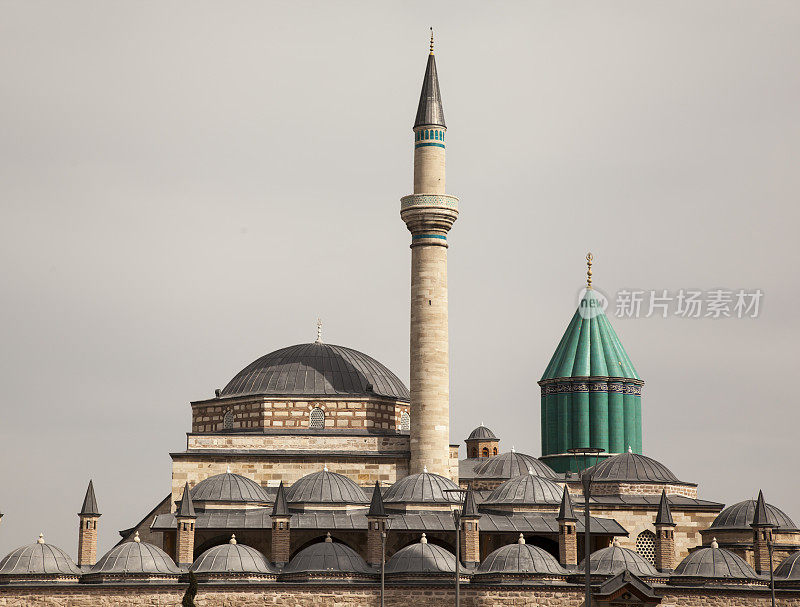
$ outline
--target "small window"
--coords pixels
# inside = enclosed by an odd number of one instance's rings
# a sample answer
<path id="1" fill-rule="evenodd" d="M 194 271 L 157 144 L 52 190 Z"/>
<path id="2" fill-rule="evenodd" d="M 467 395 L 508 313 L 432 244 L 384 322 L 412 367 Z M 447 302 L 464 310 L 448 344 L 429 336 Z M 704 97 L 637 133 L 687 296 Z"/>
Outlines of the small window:
<path id="1" fill-rule="evenodd" d="M 316 429 L 323 429 L 325 426 L 325 416 L 324 411 L 320 408 L 315 408 L 310 411 L 309 427 Z"/>
<path id="2" fill-rule="evenodd" d="M 644 530 L 637 536 L 636 543 L 636 552 L 646 560 L 652 564 L 655 562 L 655 534 L 648 530 Z"/>
<path id="3" fill-rule="evenodd" d="M 493 450 L 493 455 L 497 456 L 496 455 L 498 454 L 498 450 L 497 447 L 494 447 Z"/>
<path id="4" fill-rule="evenodd" d="M 408 412 L 402 412 L 400 419 L 400 431 L 410 431 L 410 416 Z"/>
<path id="5" fill-rule="evenodd" d="M 234 416 L 233 411 L 229 409 L 225 412 L 223 420 L 223 429 L 228 430 L 233 429 L 234 420 Z"/>
<path id="6" fill-rule="evenodd" d="M 489 451 L 488 447 L 484 447 L 482 450 L 482 456 L 485 457 L 489 457 Z"/>

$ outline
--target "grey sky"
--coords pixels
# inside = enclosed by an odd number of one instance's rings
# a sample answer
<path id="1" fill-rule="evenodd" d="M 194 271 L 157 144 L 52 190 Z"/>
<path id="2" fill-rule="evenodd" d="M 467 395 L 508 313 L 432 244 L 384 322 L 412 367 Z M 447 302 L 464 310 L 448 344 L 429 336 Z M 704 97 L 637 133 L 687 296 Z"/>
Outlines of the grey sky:
<path id="1" fill-rule="evenodd" d="M 448 129 L 448 192 L 461 197 L 461 215 L 450 236 L 451 440 L 457 443 L 482 420 L 502 438 L 502 446 L 540 455 L 538 380 L 576 306 L 587 249 L 595 253 L 594 284 L 612 297 L 619 289 L 760 288 L 765 292 L 761 316 L 755 320 L 613 319 L 613 323 L 646 384 L 643 399 L 645 453 L 665 463 L 682 479 L 700 483 L 701 497 L 730 503 L 764 493 L 800 522 L 800 489 L 795 481 L 797 431 L 798 255 L 797 244 L 800 138 L 800 5 L 796 2 L 721 2 L 510 3 L 4 2 L 0 5 L 0 243 L 3 403 L 0 421 L 1 555 L 43 533 L 74 555 L 78 512 L 89 477 L 94 479 L 101 512 L 100 553 L 170 491 L 170 452 L 184 449 L 192 399 L 207 398 L 250 361 L 281 346 L 313 340 L 317 315 L 325 320 L 325 340 L 364 350 L 408 380 L 409 235 L 399 216 L 399 197 L 411 192 L 413 119 L 426 59 L 429 24 L 437 29 L 437 58 Z"/>

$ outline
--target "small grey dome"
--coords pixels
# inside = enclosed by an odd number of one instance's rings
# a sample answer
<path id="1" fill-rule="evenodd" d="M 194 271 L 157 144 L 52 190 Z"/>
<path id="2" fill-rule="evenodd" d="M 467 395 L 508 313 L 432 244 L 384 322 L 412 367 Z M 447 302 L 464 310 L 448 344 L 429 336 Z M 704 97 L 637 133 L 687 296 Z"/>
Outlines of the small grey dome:
<path id="1" fill-rule="evenodd" d="M 791 554 L 781 562 L 775 570 L 774 574 L 775 578 L 786 580 L 800 580 L 800 550 Z"/>
<path id="2" fill-rule="evenodd" d="M 181 570 L 177 567 L 171 558 L 161 549 L 149 543 L 137 541 L 129 541 L 118 545 L 105 554 L 91 569 L 91 574 L 180 574 Z"/>
<path id="3" fill-rule="evenodd" d="M 289 487 L 286 494 L 287 503 L 351 504 L 368 504 L 369 500 L 363 490 L 356 483 L 346 476 L 330 471 L 326 469 L 302 477 Z"/>
<path id="4" fill-rule="evenodd" d="M 428 543 L 423 533 L 422 541 L 407 546 L 396 552 L 387 562 L 385 570 L 387 574 L 446 574 L 451 575 L 455 573 L 455 556 L 449 551 L 437 545 Z"/>
<path id="5" fill-rule="evenodd" d="M 553 481 L 529 473 L 525 473 L 504 482 L 493 490 L 483 503 L 485 506 L 498 505 L 550 504 L 559 505 L 563 496 L 563 489 Z"/>
<path id="6" fill-rule="evenodd" d="M 460 489 L 451 479 L 432 473 L 424 472 L 407 476 L 392 484 L 383 496 L 384 503 L 461 503 L 461 497 L 459 493 L 447 493 L 447 489 Z"/>
<path id="7" fill-rule="evenodd" d="M 466 440 L 498 440 L 494 433 L 487 427 L 482 424 L 473 430 L 470 434 Z"/>
<path id="8" fill-rule="evenodd" d="M 552 479 L 556 479 L 556 472 L 537 458 L 526 454 L 510 451 L 487 459 L 476 466 L 473 471 L 475 478 L 508 479 L 527 473 L 531 468 L 537 476 Z"/>
<path id="9" fill-rule="evenodd" d="M 523 540 L 504 546 L 490 553 L 480 565 L 477 574 L 533 574 L 566 575 L 567 573 L 554 556 L 539 547 L 524 543 Z"/>
<path id="10" fill-rule="evenodd" d="M 670 580 L 678 582 L 682 580 L 689 581 L 693 578 L 741 579 L 756 580 L 760 579 L 758 575 L 749 564 L 737 555 L 727 550 L 713 546 L 705 548 L 701 548 L 689 554 L 676 568 Z"/>
<path id="11" fill-rule="evenodd" d="M 197 573 L 221 573 L 276 574 L 277 572 L 262 553 L 251 547 L 236 543 L 228 543 L 213 547 L 202 553 L 191 566 L 191 570 Z"/>
<path id="12" fill-rule="evenodd" d="M 751 527 L 754 517 L 756 505 L 756 500 L 744 500 L 744 501 L 734 504 L 724 509 L 715 519 L 710 528 L 719 529 L 730 529 L 751 531 Z M 767 515 L 767 522 L 776 526 L 780 531 L 795 530 L 797 529 L 796 525 L 788 515 L 778 508 L 769 504 L 765 504 Z"/>
<path id="13" fill-rule="evenodd" d="M 379 395 L 406 401 L 410 400 L 409 391 L 399 378 L 380 362 L 361 352 L 345 347 L 317 342 L 286 347 L 268 354 L 258 359 L 239 372 L 221 392 L 221 397 L 227 397 L 253 394 L 264 395 L 297 395 L 310 396 L 333 395 L 357 395 L 362 396 Z"/>
<path id="14" fill-rule="evenodd" d="M 374 574 L 373 570 L 368 566 L 361 556 L 352 549 L 344 544 L 326 540 L 304 548 L 292 558 L 283 570 L 283 574 L 322 573 L 347 574 Z"/>
<path id="15" fill-rule="evenodd" d="M 272 502 L 262 486 L 250 479 L 234 473 L 227 472 L 206 478 L 195 486 L 191 491 L 192 502 L 219 501 L 217 502 L 257 503 L 266 504 Z"/>
<path id="16" fill-rule="evenodd" d="M 629 452 L 620 454 L 609 458 L 599 463 L 591 469 L 593 481 L 643 482 L 664 483 L 682 483 L 666 466 L 653 459 L 639 454 Z"/>
<path id="17" fill-rule="evenodd" d="M 640 577 L 659 577 L 659 572 L 650 563 L 637 553 L 629 549 L 613 545 L 591 553 L 590 566 L 590 571 L 592 575 L 614 576 L 626 570 Z M 582 561 L 579 567 L 579 571 L 584 571 L 584 562 Z"/>
<path id="18" fill-rule="evenodd" d="M 39 542 L 17 548 L 4 557 L 0 563 L 0 577 L 15 577 L 68 576 L 72 577 L 81 575 L 81 571 L 70 557 L 61 549 L 52 545 L 45 543 L 40 535 Z"/>

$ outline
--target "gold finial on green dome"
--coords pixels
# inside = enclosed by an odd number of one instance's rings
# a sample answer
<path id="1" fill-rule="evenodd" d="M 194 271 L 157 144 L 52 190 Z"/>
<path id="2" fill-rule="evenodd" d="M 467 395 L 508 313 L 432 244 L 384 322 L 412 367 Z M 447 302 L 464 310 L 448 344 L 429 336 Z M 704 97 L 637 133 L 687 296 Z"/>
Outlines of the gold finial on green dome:
<path id="1" fill-rule="evenodd" d="M 431 31 L 430 46 L 430 54 L 433 55 L 434 53 L 434 38 L 433 29 L 431 26 L 430 31 Z"/>
<path id="2" fill-rule="evenodd" d="M 587 264 L 587 289 L 592 289 L 592 266 L 593 256 L 591 252 L 588 252 L 586 256 Z"/>

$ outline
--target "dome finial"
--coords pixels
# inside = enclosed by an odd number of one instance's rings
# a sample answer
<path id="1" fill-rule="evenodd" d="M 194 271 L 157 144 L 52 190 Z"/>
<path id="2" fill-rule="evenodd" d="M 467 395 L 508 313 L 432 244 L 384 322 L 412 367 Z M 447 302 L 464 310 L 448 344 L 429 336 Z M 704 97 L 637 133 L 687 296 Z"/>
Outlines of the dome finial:
<path id="1" fill-rule="evenodd" d="M 525 544 L 524 534 L 520 533 L 517 544 Z"/>
<path id="2" fill-rule="evenodd" d="M 136 531 L 133 540 L 134 542 L 139 543 L 141 542 L 141 540 L 139 536 L 139 533 L 140 532 Z"/>
<path id="3" fill-rule="evenodd" d="M 46 543 L 44 541 L 43 533 L 40 533 L 37 540 L 37 543 L 42 544 Z"/>
<path id="4" fill-rule="evenodd" d="M 619 540 L 616 536 L 613 540 L 612 545 L 615 547 L 619 547 L 620 545 Z"/>
<path id="5" fill-rule="evenodd" d="M 316 343 L 322 343 L 322 336 L 323 324 L 322 320 L 318 316 L 317 323 L 317 335 L 315 344 Z"/>
<path id="6" fill-rule="evenodd" d="M 627 451 L 627 453 L 631 454 L 633 453 L 631 445 L 629 445 Z"/>
<path id="7" fill-rule="evenodd" d="M 425 544 L 427 543 L 427 538 L 425 533 L 422 533 L 420 541 L 420 543 Z"/>
<path id="8" fill-rule="evenodd" d="M 328 464 L 324 464 L 323 470 L 324 472 L 328 472 L 329 471 L 327 465 Z"/>
<path id="9" fill-rule="evenodd" d="M 529 475 L 533 475 L 535 474 L 533 468 L 530 466 L 528 466 L 528 473 Z"/>
<path id="10" fill-rule="evenodd" d="M 430 43 L 430 54 L 433 55 L 434 53 L 434 38 L 433 29 L 434 28 L 430 27 L 431 34 Z"/>
<path id="11" fill-rule="evenodd" d="M 716 538 L 715 536 L 712 540 L 711 544 L 711 548 L 715 548 L 713 549 L 719 548 L 719 546 Z"/>
<path id="12" fill-rule="evenodd" d="M 424 465 L 423 469 L 423 473 L 428 473 L 428 470 L 426 465 Z"/>
<path id="13" fill-rule="evenodd" d="M 226 472 L 227 474 L 231 474 L 232 472 L 229 464 L 226 468 Z"/>
<path id="14" fill-rule="evenodd" d="M 229 544 L 235 545 L 237 543 L 235 534 L 232 534 L 231 539 L 230 537 Z"/>
<path id="15" fill-rule="evenodd" d="M 515 453 L 515 447 L 512 445 L 510 452 L 513 453 Z"/>
<path id="16" fill-rule="evenodd" d="M 592 289 L 592 266 L 593 256 L 591 252 L 588 252 L 586 256 L 587 264 L 587 289 Z"/>
<path id="17" fill-rule="evenodd" d="M 328 543 L 332 543 L 332 538 L 330 532 L 327 532 L 325 539 L 325 542 Z"/>

